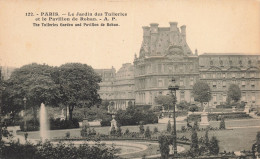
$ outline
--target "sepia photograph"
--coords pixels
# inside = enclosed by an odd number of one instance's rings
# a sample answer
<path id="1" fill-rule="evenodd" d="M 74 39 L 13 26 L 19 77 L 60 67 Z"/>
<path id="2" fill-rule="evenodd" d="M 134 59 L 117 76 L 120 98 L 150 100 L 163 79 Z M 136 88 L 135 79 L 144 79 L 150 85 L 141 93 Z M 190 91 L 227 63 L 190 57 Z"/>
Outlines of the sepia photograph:
<path id="1" fill-rule="evenodd" d="M 148 1 L 128 0 L 76 0 L 55 1 L 29 0 L 0 0 L 0 159 L 196 159 L 260 159 L 260 0 L 152 0 Z"/>

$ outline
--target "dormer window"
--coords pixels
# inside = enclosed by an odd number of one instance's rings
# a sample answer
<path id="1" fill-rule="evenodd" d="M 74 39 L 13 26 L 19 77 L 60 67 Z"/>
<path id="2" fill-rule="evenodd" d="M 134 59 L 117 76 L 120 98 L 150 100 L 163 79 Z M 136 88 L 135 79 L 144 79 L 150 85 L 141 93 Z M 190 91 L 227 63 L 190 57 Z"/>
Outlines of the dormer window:
<path id="1" fill-rule="evenodd" d="M 213 65 L 213 61 L 210 61 L 210 65 Z"/>
<path id="2" fill-rule="evenodd" d="M 220 64 L 220 66 L 223 66 L 223 61 L 221 59 Z"/>
<path id="3" fill-rule="evenodd" d="M 232 67 L 232 60 L 230 60 L 229 63 Z"/>
<path id="4" fill-rule="evenodd" d="M 250 64 L 252 63 L 250 59 L 248 62 L 248 65 L 252 65 Z"/>
<path id="5" fill-rule="evenodd" d="M 240 59 L 239 64 L 242 65 L 242 60 L 241 61 Z"/>

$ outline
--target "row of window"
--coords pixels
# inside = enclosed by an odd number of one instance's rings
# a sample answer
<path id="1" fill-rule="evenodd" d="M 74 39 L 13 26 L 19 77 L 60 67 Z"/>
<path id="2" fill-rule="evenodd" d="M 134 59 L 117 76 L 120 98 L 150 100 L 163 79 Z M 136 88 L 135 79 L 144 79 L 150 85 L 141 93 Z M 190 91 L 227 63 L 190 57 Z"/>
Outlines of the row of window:
<path id="1" fill-rule="evenodd" d="M 161 64 L 153 65 L 151 64 L 149 65 L 137 67 L 136 71 L 136 75 L 141 75 L 155 73 L 166 73 L 179 72 L 183 72 L 183 71 L 187 72 L 191 71 L 190 72 L 194 71 L 194 65 L 186 64 L 188 65 L 173 65 L 165 64 Z"/>
<path id="2" fill-rule="evenodd" d="M 231 73 L 205 73 L 201 74 L 201 78 L 203 79 L 208 78 L 255 78 L 259 76 L 259 73 L 255 72 L 249 72 L 245 73 L 245 72 L 240 73 L 242 72 L 238 73 L 233 72 Z"/>
<path id="3" fill-rule="evenodd" d="M 243 64 L 246 64 L 242 62 L 244 61 L 240 60 L 238 62 L 239 65 L 243 66 Z M 220 66 L 224 67 L 224 64 L 222 60 L 219 61 Z M 232 66 L 233 65 L 233 61 L 231 60 L 229 60 L 229 65 Z M 215 64 L 213 60 L 211 60 L 210 62 L 210 66 L 211 65 L 217 64 L 216 63 Z M 251 59 L 250 61 L 249 59 L 247 62 L 248 65 L 251 65 L 252 63 Z M 260 64 L 260 61 L 258 61 L 258 64 Z"/>

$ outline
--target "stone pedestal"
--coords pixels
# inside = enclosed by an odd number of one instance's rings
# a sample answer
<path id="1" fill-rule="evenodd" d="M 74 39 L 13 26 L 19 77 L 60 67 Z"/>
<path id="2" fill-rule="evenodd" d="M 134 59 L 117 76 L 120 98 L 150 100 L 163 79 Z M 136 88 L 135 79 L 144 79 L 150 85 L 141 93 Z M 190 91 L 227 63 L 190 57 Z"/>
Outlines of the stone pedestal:
<path id="1" fill-rule="evenodd" d="M 204 111 L 201 115 L 201 120 L 200 125 L 205 125 L 205 126 L 209 125 L 208 118 L 208 114 L 205 112 Z"/>
<path id="2" fill-rule="evenodd" d="M 113 126 L 115 127 L 116 130 L 117 128 L 117 121 L 113 118 L 115 118 L 115 115 L 112 115 L 111 125 L 110 130 L 110 132 Z"/>

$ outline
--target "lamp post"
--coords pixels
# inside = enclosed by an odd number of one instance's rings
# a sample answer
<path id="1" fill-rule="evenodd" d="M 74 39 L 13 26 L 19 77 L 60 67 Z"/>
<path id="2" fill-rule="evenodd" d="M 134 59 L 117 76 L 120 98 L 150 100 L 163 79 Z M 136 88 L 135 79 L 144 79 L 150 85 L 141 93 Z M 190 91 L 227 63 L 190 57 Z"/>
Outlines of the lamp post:
<path id="1" fill-rule="evenodd" d="M 176 91 L 179 90 L 179 86 L 175 83 L 175 79 L 173 77 L 172 80 L 172 84 L 169 85 L 168 90 L 170 90 L 171 94 L 173 98 L 173 114 L 174 128 L 173 126 L 174 132 L 173 140 L 174 156 L 178 155 L 177 154 L 177 141 L 176 126 L 176 120 L 175 107 L 177 99 L 176 95 Z M 175 96 L 175 100 L 174 98 Z"/>
<path id="2" fill-rule="evenodd" d="M 26 104 L 27 98 L 25 97 L 23 98 L 24 104 L 24 130 L 26 133 L 27 129 L 26 116 Z"/>

